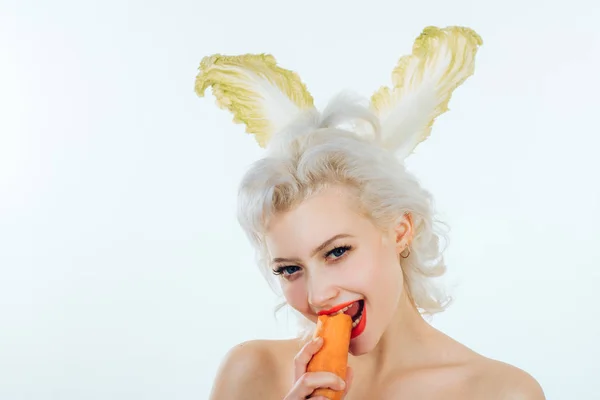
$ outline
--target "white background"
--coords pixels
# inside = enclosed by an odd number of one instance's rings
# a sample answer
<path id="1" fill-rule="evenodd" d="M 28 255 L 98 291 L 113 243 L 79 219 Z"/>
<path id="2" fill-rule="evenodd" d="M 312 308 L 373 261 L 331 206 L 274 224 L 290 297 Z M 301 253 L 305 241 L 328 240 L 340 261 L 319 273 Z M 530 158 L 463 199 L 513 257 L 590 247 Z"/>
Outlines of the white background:
<path id="1" fill-rule="evenodd" d="M 523 1 L 296 1 L 1 1 L 0 17 L 0 399 L 52 399 L 206 399 L 219 362 L 228 348 L 245 339 L 290 337 L 294 332 L 293 321 L 272 316 L 277 300 L 253 264 L 253 253 L 235 220 L 235 193 L 244 168 L 263 154 L 252 138 L 231 122 L 231 115 L 217 108 L 211 95 L 201 100 L 192 90 L 201 57 L 215 53 L 270 52 L 286 68 L 297 70 L 321 106 L 340 90 L 350 88 L 366 96 L 390 81 L 390 73 L 400 55 L 409 53 L 414 39 L 426 25 L 465 25 L 475 29 L 484 39 L 473 76 L 454 93 L 449 112 L 437 120 L 432 135 L 407 162 L 409 167 L 435 196 L 441 218 L 451 225 L 447 283 L 454 286 L 455 304 L 432 323 L 480 353 L 523 367 L 541 382 L 549 399 L 599 399 L 600 324 L 597 290 L 600 284 L 600 174 L 599 139 L 600 4 L 596 1 L 543 2 Z"/>

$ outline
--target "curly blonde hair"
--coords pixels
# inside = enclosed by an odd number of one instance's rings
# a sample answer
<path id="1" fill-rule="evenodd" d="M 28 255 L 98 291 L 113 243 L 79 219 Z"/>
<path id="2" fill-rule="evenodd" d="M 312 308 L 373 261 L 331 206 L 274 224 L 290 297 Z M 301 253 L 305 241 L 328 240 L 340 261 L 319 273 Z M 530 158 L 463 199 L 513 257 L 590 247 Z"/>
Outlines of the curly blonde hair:
<path id="1" fill-rule="evenodd" d="M 311 130 L 289 129 L 279 134 L 273 151 L 265 157 L 255 162 L 245 174 L 240 184 L 238 202 L 238 221 L 255 248 L 259 265 L 265 277 L 275 290 L 275 281 L 268 264 L 265 240 L 266 228 L 272 216 L 291 210 L 309 197 L 328 187 L 341 186 L 353 192 L 358 210 L 382 230 L 390 227 L 408 212 L 412 216 L 415 230 L 410 255 L 401 262 L 409 294 L 415 305 L 423 314 L 432 314 L 445 310 L 451 298 L 431 278 L 441 277 L 446 271 L 440 239 L 445 237 L 441 232 L 435 218 L 431 194 L 421 187 L 417 180 L 391 152 L 381 146 L 371 138 L 379 136 L 377 120 L 367 109 L 345 97 L 337 97 Z M 349 130 L 328 126 L 328 121 L 352 123 L 358 121 L 368 124 L 373 134 L 369 136 Z M 319 118 L 309 114 L 308 118 Z"/>
<path id="2" fill-rule="evenodd" d="M 415 230 L 408 257 L 401 262 L 408 293 L 415 306 L 425 315 L 444 311 L 451 298 L 433 281 L 446 272 L 441 241 L 444 236 L 435 217 L 432 197 L 404 167 L 403 161 L 430 133 L 435 119 L 448 110 L 448 103 L 454 90 L 473 74 L 475 56 L 482 41 L 476 32 L 468 28 L 455 26 L 440 28 L 430 26 L 425 28 L 414 43 L 412 53 L 400 58 L 392 73 L 392 86 L 379 88 L 364 105 L 359 98 L 344 94 L 334 98 L 322 113 L 316 110 L 311 93 L 295 72 L 280 67 L 273 56 L 266 54 L 247 54 L 236 56 L 216 54 L 203 58 L 195 86 L 196 93 L 202 97 L 207 87 L 212 87 L 218 106 L 233 113 L 235 123 L 245 123 L 247 132 L 254 135 L 259 145 L 267 148 L 267 155 L 252 165 L 243 178 L 239 189 L 238 216 L 240 224 L 254 246 L 261 269 L 274 289 L 274 280 L 267 263 L 266 227 L 273 216 L 291 210 L 309 197 L 328 187 L 341 186 L 353 192 L 356 207 L 378 227 L 385 229 L 396 223 L 406 214 L 411 214 Z"/>

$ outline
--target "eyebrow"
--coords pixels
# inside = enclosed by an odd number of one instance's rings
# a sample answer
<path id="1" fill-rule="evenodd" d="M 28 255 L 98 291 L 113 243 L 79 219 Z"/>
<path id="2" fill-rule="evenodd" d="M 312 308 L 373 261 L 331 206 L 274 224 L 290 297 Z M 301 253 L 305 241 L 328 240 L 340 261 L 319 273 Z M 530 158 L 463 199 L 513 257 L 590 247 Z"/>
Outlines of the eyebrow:
<path id="1" fill-rule="evenodd" d="M 324 249 L 336 240 L 343 238 L 354 237 L 349 234 L 338 234 L 328 239 L 314 249 L 311 253 L 311 257 L 313 257 Z M 291 262 L 295 262 L 299 263 L 301 261 L 296 258 L 274 258 L 272 261 L 273 265 L 274 263 Z"/>

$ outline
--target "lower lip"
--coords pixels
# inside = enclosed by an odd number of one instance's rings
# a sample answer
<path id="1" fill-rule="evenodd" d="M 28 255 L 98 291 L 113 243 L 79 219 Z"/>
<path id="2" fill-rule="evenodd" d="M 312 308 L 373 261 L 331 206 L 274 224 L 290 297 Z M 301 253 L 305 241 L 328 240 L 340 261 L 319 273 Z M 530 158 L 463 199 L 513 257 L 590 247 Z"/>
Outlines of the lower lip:
<path id="1" fill-rule="evenodd" d="M 366 325 L 366 313 L 367 315 L 366 308 L 366 304 L 363 305 L 362 315 L 360 320 L 356 327 L 353 328 L 351 332 L 351 339 L 353 339 L 357 337 L 364 332 Z"/>

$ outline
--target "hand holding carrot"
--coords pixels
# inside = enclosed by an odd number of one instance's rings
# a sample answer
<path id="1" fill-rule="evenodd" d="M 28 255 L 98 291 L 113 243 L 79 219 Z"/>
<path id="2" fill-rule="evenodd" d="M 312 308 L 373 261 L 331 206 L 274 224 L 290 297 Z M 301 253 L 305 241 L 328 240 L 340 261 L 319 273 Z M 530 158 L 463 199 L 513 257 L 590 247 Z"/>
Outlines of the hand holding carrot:
<path id="1" fill-rule="evenodd" d="M 313 340 L 305 345 L 295 357 L 294 385 L 284 400 L 299 400 L 309 398 L 315 400 L 342 400 L 348 392 L 352 379 L 352 371 L 347 365 L 348 351 L 352 321 L 350 317 L 342 314 L 333 317 L 325 316 L 320 316 Z"/>

